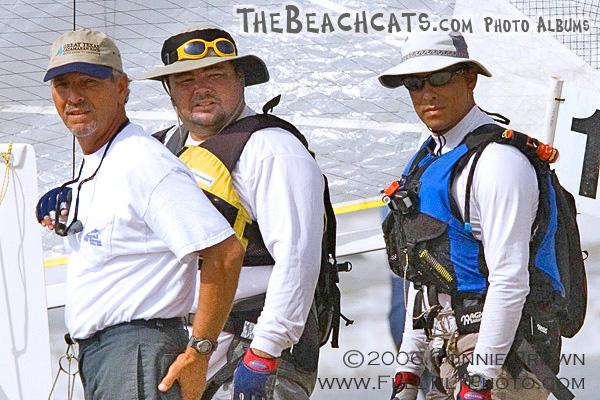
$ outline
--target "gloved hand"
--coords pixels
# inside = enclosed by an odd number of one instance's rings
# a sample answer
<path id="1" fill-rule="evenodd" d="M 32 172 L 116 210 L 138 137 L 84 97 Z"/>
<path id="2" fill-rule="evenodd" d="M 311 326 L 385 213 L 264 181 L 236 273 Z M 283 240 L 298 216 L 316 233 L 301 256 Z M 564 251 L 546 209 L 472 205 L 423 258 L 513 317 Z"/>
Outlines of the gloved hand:
<path id="1" fill-rule="evenodd" d="M 460 381 L 460 390 L 457 396 L 456 400 L 492 400 L 492 396 L 491 389 L 475 390 L 469 387 L 464 379 Z"/>
<path id="2" fill-rule="evenodd" d="M 418 392 L 418 388 L 420 381 L 420 377 L 413 373 L 407 372 L 398 372 L 395 376 L 393 384 L 393 390 L 391 400 L 416 400 Z"/>
<path id="3" fill-rule="evenodd" d="M 67 218 L 72 196 L 72 189 L 69 187 L 58 187 L 52 189 L 43 195 L 39 200 L 36 207 L 36 217 L 38 222 L 50 230 L 54 229 L 56 213 L 58 213 L 60 222 L 65 223 Z"/>
<path id="4" fill-rule="evenodd" d="M 269 378 L 275 375 L 277 367 L 277 358 L 264 358 L 257 355 L 250 349 L 248 349 L 235 371 L 233 380 L 234 388 L 234 399 L 253 400 L 266 400 L 266 391 L 265 387 Z"/>

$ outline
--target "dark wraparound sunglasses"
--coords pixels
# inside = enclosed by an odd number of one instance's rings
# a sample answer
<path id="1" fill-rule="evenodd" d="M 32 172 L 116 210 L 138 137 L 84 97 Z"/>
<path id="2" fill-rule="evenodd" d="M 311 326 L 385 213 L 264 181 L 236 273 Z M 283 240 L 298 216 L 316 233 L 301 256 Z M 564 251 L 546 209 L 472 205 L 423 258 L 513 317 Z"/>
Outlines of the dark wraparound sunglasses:
<path id="1" fill-rule="evenodd" d="M 409 91 L 417 91 L 423 89 L 426 81 L 433 87 L 440 87 L 446 85 L 455 75 L 459 75 L 465 72 L 464 66 L 460 68 L 444 70 L 432 73 L 422 78 L 409 76 L 401 79 L 401 84 L 405 86 Z"/>

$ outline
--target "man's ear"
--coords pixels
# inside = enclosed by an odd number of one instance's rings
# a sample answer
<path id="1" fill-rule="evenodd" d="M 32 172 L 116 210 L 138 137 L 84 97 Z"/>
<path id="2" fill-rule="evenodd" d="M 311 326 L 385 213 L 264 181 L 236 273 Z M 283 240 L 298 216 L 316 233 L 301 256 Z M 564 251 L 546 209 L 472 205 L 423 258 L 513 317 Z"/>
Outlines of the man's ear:
<path id="1" fill-rule="evenodd" d="M 477 71 L 472 67 L 465 71 L 465 72 L 464 76 L 467 83 L 467 85 L 470 90 L 474 90 L 475 87 L 477 82 L 478 76 Z"/>
<path id="2" fill-rule="evenodd" d="M 117 82 L 117 87 L 120 98 L 124 99 L 125 104 L 126 103 L 129 96 L 130 91 L 129 86 L 129 80 L 128 76 L 124 73 L 118 75 Z"/>
<path id="3" fill-rule="evenodd" d="M 170 88 L 169 81 L 169 76 L 165 77 L 161 80 L 161 83 L 165 91 L 168 95 L 172 105 L 175 110 L 177 111 L 177 107 L 172 95 Z"/>

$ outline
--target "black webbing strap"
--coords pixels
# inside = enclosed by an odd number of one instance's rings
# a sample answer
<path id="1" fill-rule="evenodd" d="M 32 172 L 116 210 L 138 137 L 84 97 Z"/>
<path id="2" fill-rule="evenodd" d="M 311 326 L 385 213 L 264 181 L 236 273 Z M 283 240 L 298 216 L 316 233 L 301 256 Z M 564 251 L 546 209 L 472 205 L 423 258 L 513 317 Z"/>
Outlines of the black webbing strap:
<path id="1" fill-rule="evenodd" d="M 337 263 L 336 254 L 336 238 L 337 224 L 334 211 L 332 206 L 328 184 L 328 179 L 323 173 L 324 183 L 324 199 L 325 219 L 326 217 L 325 225 L 326 231 L 327 251 L 328 255 L 332 258 L 335 263 Z"/>
<path id="2" fill-rule="evenodd" d="M 332 348 L 339 348 L 340 319 L 343 319 L 346 326 L 352 325 L 355 321 L 348 318 L 343 314 L 341 312 L 341 294 L 338 286 L 334 284 L 333 288 L 334 292 L 333 297 L 333 314 L 332 319 L 331 340 L 331 344 Z M 320 344 L 324 345 L 325 343 Z"/>
<path id="3" fill-rule="evenodd" d="M 175 132 L 171 136 L 167 141 L 166 136 L 171 129 L 175 127 L 174 125 L 169 127 L 155 133 L 151 135 L 158 140 L 166 146 L 173 155 L 178 155 L 184 147 L 186 141 L 189 134 L 188 130 L 183 130 L 180 125 Z"/>
<path id="4" fill-rule="evenodd" d="M 427 297 L 429 305 L 430 308 L 439 305 L 438 295 L 438 291 L 436 286 L 434 285 L 428 285 L 427 288 Z"/>
<path id="5" fill-rule="evenodd" d="M 332 323 L 331 336 L 331 344 L 332 348 L 339 348 L 339 341 L 340 321 L 340 317 L 343 317 L 345 320 L 347 325 L 351 324 L 353 321 L 349 323 L 349 320 L 341 314 L 341 303 L 340 299 L 339 289 L 336 284 L 335 289 L 338 293 L 333 294 L 333 314 L 331 325 Z"/>
<path id="6" fill-rule="evenodd" d="M 413 325 L 413 329 L 425 329 L 425 320 L 423 316 L 424 315 L 423 310 L 423 287 L 421 286 L 418 290 L 415 286 L 415 298 L 413 306 L 413 319 L 412 323 Z"/>
<path id="7" fill-rule="evenodd" d="M 484 150 L 490 142 L 488 142 L 481 145 L 477 150 L 474 157 L 468 174 L 465 192 L 465 203 L 464 220 L 465 224 L 470 224 L 470 211 L 471 207 L 470 205 L 471 193 L 474 176 L 475 170 L 478 162 Z"/>
<path id="8" fill-rule="evenodd" d="M 467 181 L 465 197 L 465 213 L 464 222 L 470 225 L 470 201 L 474 172 L 478 161 L 485 148 L 491 143 L 497 143 L 510 145 L 521 151 L 529 160 L 537 171 L 544 163 L 537 158 L 534 148 L 529 145 L 530 140 L 537 143 L 537 140 L 531 138 L 527 135 L 523 133 L 515 131 L 510 131 L 510 135 L 502 135 L 507 130 L 501 126 L 493 124 L 487 124 L 477 128 L 466 136 L 462 143 L 466 145 L 468 150 L 465 156 L 458 162 L 454 171 L 455 176 L 465 167 L 474 152 L 475 154 L 469 173 Z"/>
<path id="9" fill-rule="evenodd" d="M 247 322 L 255 323 L 263 308 L 266 294 L 261 294 L 238 300 L 234 302 L 231 312 L 223 330 L 234 335 L 236 337 L 246 340 L 250 339 L 242 337 L 243 330 Z M 232 379 L 236 368 L 244 353 L 230 360 L 207 382 L 206 387 L 201 399 L 204 400 L 210 400 L 222 385 Z M 229 346 L 236 346 L 236 339 L 235 338 Z M 231 347 L 228 351 L 231 351 Z"/>
<path id="10" fill-rule="evenodd" d="M 552 370 L 542 361 L 544 359 L 541 356 L 525 338 L 521 337 L 517 337 L 514 341 L 519 341 L 516 352 L 517 355 L 521 361 L 542 383 L 545 388 L 552 392 L 557 400 L 572 400 L 575 396 L 560 380 Z"/>
<path id="11" fill-rule="evenodd" d="M 434 145 L 434 141 L 430 137 L 428 140 L 429 142 L 424 146 L 423 146 L 414 158 L 409 170 L 405 176 L 412 177 L 419 168 L 419 165 L 424 158 L 429 154 L 433 154 L 433 150 L 432 146 Z M 422 174 L 425 168 L 422 168 L 423 170 Z M 420 178 L 420 174 L 417 178 Z"/>
<path id="12" fill-rule="evenodd" d="M 280 94 L 265 103 L 262 108 L 263 114 L 267 114 L 271 112 L 280 102 L 281 98 L 281 94 Z"/>
<path id="13" fill-rule="evenodd" d="M 331 305 L 333 313 L 331 327 L 331 344 L 332 348 L 339 348 L 340 319 L 344 320 L 346 326 L 351 325 L 354 321 L 348 318 L 341 313 L 341 294 L 338 286 L 339 280 L 339 272 L 336 254 L 336 238 L 337 224 L 334 211 L 331 202 L 327 178 L 324 174 L 323 176 L 325 183 L 324 200 L 326 236 L 323 244 L 327 259 L 324 261 L 328 264 L 320 267 L 331 269 L 325 272 L 334 276 L 330 278 L 334 280 L 335 284 L 329 287 L 335 292 L 332 295 L 332 303 Z"/>
<path id="14" fill-rule="evenodd" d="M 465 136 L 461 144 L 465 144 L 469 150 L 473 149 L 477 147 L 482 143 L 492 141 L 499 142 L 503 141 L 502 134 L 505 130 L 503 127 L 495 124 L 486 124 L 477 128 Z"/>
<path id="15" fill-rule="evenodd" d="M 184 147 L 188 136 L 190 131 L 185 130 L 180 126 L 178 126 L 175 132 L 171 136 L 165 145 L 173 154 L 178 155 L 180 154 Z"/>
<path id="16" fill-rule="evenodd" d="M 438 288 L 434 285 L 427 286 L 422 286 L 416 290 L 415 299 L 413 309 L 413 329 L 423 329 L 428 338 L 431 338 L 431 334 L 435 320 L 441 309 L 438 298 Z M 424 311 L 423 301 L 426 296 L 427 298 L 428 308 Z M 424 293 L 426 289 L 426 294 Z"/>
<path id="17" fill-rule="evenodd" d="M 169 127 L 159 131 L 152 134 L 153 137 L 158 140 L 162 143 L 164 144 L 167 132 L 172 128 L 175 126 L 173 125 Z"/>
<path id="18" fill-rule="evenodd" d="M 438 294 L 438 288 L 434 285 L 430 285 L 426 287 L 427 293 L 427 298 L 429 307 L 425 316 L 426 332 L 429 332 L 428 337 L 432 333 L 435 318 L 437 317 L 442 307 L 439 303 Z"/>
<path id="19" fill-rule="evenodd" d="M 218 156 L 221 161 L 225 164 L 229 171 L 232 171 L 237 163 L 246 144 L 254 132 L 262 129 L 271 128 L 280 128 L 289 132 L 297 138 L 308 151 L 308 143 L 306 139 L 294 125 L 282 119 L 270 114 L 256 114 L 238 120 L 226 127 L 219 134 L 209 138 L 200 145 Z M 223 136 L 227 136 L 227 140 L 222 140 Z"/>
<path id="20" fill-rule="evenodd" d="M 264 307 L 266 296 L 265 292 L 260 294 L 234 301 L 230 314 L 223 330 L 238 336 L 242 334 L 245 322 L 249 322 L 256 323 L 258 318 Z"/>
<path id="21" fill-rule="evenodd" d="M 487 124 L 479 127 L 465 136 L 461 143 L 467 146 L 467 153 L 458 162 L 453 172 L 454 176 L 458 175 L 466 166 L 473 155 L 475 153 L 467 179 L 465 194 L 465 205 L 464 220 L 465 224 L 470 224 L 470 218 L 471 210 L 470 203 L 471 193 L 475 169 L 483 151 L 489 143 L 502 141 L 502 133 L 505 129 L 499 125 L 493 124 Z"/>
<path id="22" fill-rule="evenodd" d="M 211 400 L 216 393 L 223 384 L 231 380 L 232 380 L 235 371 L 240 361 L 243 358 L 244 354 L 243 352 L 242 354 L 230 360 L 218 371 L 215 374 L 207 383 L 204 391 L 202 395 L 201 400 Z M 232 345 L 234 345 L 236 341 L 232 341 Z"/>

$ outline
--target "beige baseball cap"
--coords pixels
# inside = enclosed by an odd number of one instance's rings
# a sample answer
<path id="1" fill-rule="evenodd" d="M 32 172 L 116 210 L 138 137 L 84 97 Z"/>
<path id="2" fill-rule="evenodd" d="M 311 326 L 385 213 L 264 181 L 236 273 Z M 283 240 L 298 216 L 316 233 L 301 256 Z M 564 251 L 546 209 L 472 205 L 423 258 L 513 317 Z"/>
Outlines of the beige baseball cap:
<path id="1" fill-rule="evenodd" d="M 120 52 L 113 41 L 102 32 L 85 29 L 81 29 L 65 33 L 54 41 L 51 48 L 50 59 L 46 74 L 43 80 L 45 82 L 65 73 L 74 72 L 78 72 L 98 78 L 103 79 L 109 78 L 114 70 L 122 73 L 123 69 Z"/>
<path id="2" fill-rule="evenodd" d="M 162 80 L 170 75 L 208 67 L 220 63 L 230 61 L 234 64 L 244 73 L 245 81 L 245 86 L 249 86 L 264 83 L 269 80 L 269 73 L 264 61 L 255 55 L 238 55 L 237 46 L 232 36 L 222 28 L 207 22 L 202 22 L 189 27 L 167 39 L 164 43 L 161 52 L 161 56 L 164 66 L 158 67 L 142 75 L 140 79 Z M 187 45 L 196 41 L 217 43 L 213 41 L 227 41 L 232 55 L 220 55 L 210 48 L 201 58 L 187 58 L 180 59 L 179 53 L 187 50 Z M 190 51 L 198 50 L 191 45 Z"/>

